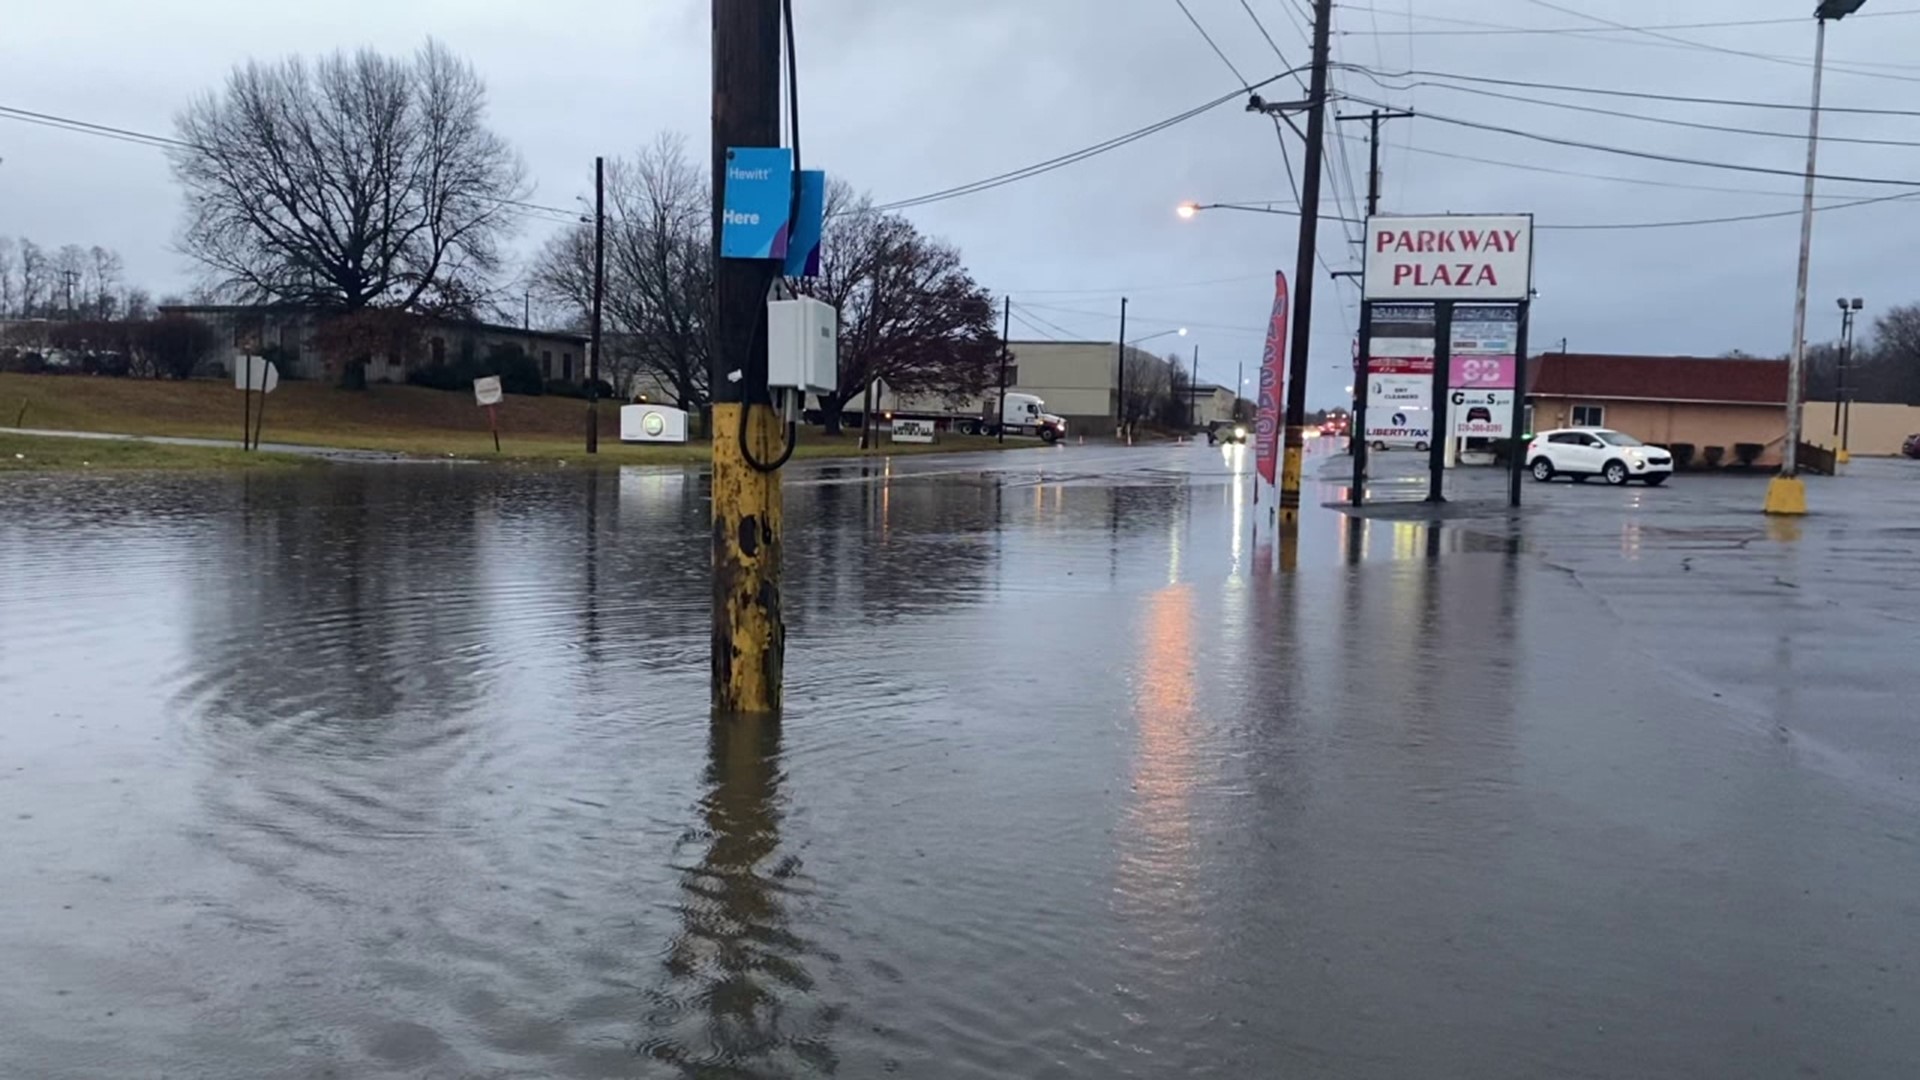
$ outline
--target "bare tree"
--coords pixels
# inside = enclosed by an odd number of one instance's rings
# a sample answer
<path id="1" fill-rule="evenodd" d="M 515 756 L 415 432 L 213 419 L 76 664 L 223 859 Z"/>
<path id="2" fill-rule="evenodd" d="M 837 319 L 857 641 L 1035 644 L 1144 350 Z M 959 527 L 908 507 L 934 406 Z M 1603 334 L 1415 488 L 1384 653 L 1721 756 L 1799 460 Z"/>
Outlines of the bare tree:
<path id="1" fill-rule="evenodd" d="M 236 67 L 223 89 L 195 100 L 176 120 L 178 138 L 187 145 L 170 153 L 174 173 L 186 189 L 188 206 L 181 244 L 204 267 L 215 290 L 236 300 L 302 303 L 348 313 L 371 307 L 466 314 L 470 312 L 501 262 L 500 243 L 511 232 L 511 201 L 526 197 L 521 162 L 505 141 L 485 126 L 486 87 L 472 67 L 432 40 L 409 59 L 385 57 L 371 51 L 337 52 L 310 64 L 298 58 Z"/>
<path id="2" fill-rule="evenodd" d="M 10 237 L 0 236 L 0 319 L 8 318 L 16 313 L 16 305 L 18 297 L 18 260 L 15 241 Z"/>
<path id="3" fill-rule="evenodd" d="M 86 317 L 98 320 L 109 320 L 117 317 L 121 311 L 123 262 L 118 252 L 96 245 L 88 250 L 82 281 L 83 313 Z"/>
<path id="4" fill-rule="evenodd" d="M 1178 358 L 1165 360 L 1143 351 L 1128 347 L 1124 357 L 1125 388 L 1121 404 L 1123 424 L 1129 429 L 1141 423 L 1161 417 L 1172 389 L 1172 373 L 1179 368 Z"/>
<path id="5" fill-rule="evenodd" d="M 19 314 L 24 318 L 30 318 L 42 313 L 38 308 L 48 292 L 50 267 L 45 251 L 31 239 L 22 238 L 20 242 L 19 303 Z"/>
<path id="6" fill-rule="evenodd" d="M 83 283 L 88 263 L 88 255 L 86 249 L 76 244 L 66 244 L 59 248 L 52 258 L 52 272 L 50 308 L 55 308 L 61 315 L 70 320 L 80 318 L 80 306 L 84 299 Z"/>
<path id="7" fill-rule="evenodd" d="M 624 394 L 636 374 L 649 373 L 687 410 L 698 410 L 706 401 L 712 297 L 709 182 L 701 167 L 688 158 L 684 137 L 665 133 L 630 160 L 617 159 L 608 163 L 608 220 L 606 226 L 606 288 L 603 312 L 606 352 L 601 361 L 602 375 Z M 535 263 L 531 281 L 537 296 L 567 312 L 571 323 L 584 327 L 591 302 L 594 266 L 592 225 L 587 223 L 550 240 Z"/>
<path id="8" fill-rule="evenodd" d="M 821 406 L 827 430 L 837 434 L 844 407 L 877 379 L 900 394 L 962 396 L 981 393 L 997 374 L 1000 346 L 992 297 L 967 273 L 956 248 L 924 236 L 903 216 L 875 211 L 870 199 L 840 182 L 829 186 L 820 278 L 800 284 L 801 290 L 834 305 L 840 316 L 839 368 L 836 393 L 822 396 Z"/>

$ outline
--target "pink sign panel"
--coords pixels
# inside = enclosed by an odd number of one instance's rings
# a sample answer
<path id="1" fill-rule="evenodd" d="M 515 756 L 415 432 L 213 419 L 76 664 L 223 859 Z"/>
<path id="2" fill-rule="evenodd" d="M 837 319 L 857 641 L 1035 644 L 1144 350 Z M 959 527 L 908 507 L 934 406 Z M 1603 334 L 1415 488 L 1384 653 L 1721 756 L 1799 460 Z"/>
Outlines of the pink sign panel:
<path id="1" fill-rule="evenodd" d="M 1455 355 L 1450 359 L 1450 384 L 1455 389 L 1512 389 L 1516 387 L 1516 358 L 1512 356 Z"/>

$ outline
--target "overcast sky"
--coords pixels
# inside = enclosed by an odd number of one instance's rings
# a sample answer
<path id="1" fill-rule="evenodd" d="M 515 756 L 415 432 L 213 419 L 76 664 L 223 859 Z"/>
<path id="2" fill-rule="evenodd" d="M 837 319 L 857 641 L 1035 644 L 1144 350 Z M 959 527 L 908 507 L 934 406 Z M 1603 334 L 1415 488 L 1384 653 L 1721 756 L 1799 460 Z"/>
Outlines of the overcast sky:
<path id="1" fill-rule="evenodd" d="M 431 34 L 474 62 L 491 86 L 494 124 L 524 155 L 540 203 L 563 206 L 589 191 L 593 155 L 627 153 L 664 129 L 686 132 L 703 149 L 709 124 L 707 0 L 546 0 L 339 0 L 310 6 L 215 0 L 97 0 L 84 6 L 10 3 L 0 38 L 0 104 L 167 135 L 177 108 L 244 59 L 362 46 L 407 53 Z M 1171 0 L 797 0 L 805 159 L 892 201 L 1049 159 L 1176 114 L 1241 85 Z M 924 229 L 960 245 L 976 276 L 1030 319 L 1013 334 L 1113 339 L 1120 295 L 1132 298 L 1128 338 L 1188 325 L 1192 333 L 1142 346 L 1201 353 L 1202 379 L 1231 382 L 1238 363 L 1257 363 L 1275 269 L 1293 270 L 1297 224 L 1289 217 L 1212 210 L 1185 222 L 1172 213 L 1180 201 L 1293 201 L 1271 124 L 1234 103 L 1121 149 L 1031 180 L 909 211 Z M 1384 210 L 1391 212 L 1533 212 L 1542 226 L 1666 221 L 1795 210 L 1797 179 L 1640 159 L 1449 125 L 1442 116 L 1648 152 L 1792 172 L 1804 167 L 1805 114 L 1484 87 L 1530 100 L 1515 102 L 1445 89 L 1388 90 L 1347 71 L 1336 90 L 1433 114 L 1388 125 Z M 1811 0 L 1363 0 L 1336 10 L 1334 59 L 1351 64 L 1802 105 L 1810 94 Z M 1535 349 L 1567 339 L 1573 351 L 1784 354 L 1789 344 L 1798 219 L 1681 229 L 1540 232 L 1536 244 Z M 158 150 L 0 119 L 0 234 L 119 249 L 133 281 L 160 293 L 186 286 L 194 268 L 171 248 L 180 200 Z M 1869 312 L 1920 297 L 1912 252 L 1919 199 L 1822 213 L 1816 220 L 1810 338 L 1834 336 L 1839 294 L 1865 296 Z M 1920 2 L 1873 0 L 1830 34 L 1829 106 L 1920 108 Z M 1319 275 L 1311 399 L 1325 406 L 1345 398 L 1356 292 Z M 1283 68 L 1239 0 L 1186 0 L 1195 15 L 1248 80 Z M 1825 143 L 1822 173 L 1920 182 L 1920 149 Z M 1659 31 L 1707 49 L 1630 33 L 1517 34 L 1486 27 L 1595 28 L 1582 14 L 1639 26 L 1782 18 L 1793 24 Z M 1295 0 L 1246 0 L 1292 64 L 1308 55 Z M 1920 143 L 1920 118 L 1831 115 L 1827 135 Z M 1780 139 L 1683 128 L 1541 106 L 1546 97 L 1618 111 L 1781 133 Z M 1341 225 L 1324 223 L 1319 236 L 1333 270 L 1354 265 Z M 1900 193 L 1901 187 L 1823 181 L 1822 201 Z M 559 225 L 528 221 L 518 245 L 528 251 Z M 1351 211 L 1339 166 L 1324 212 Z M 1347 144 L 1354 184 L 1364 191 L 1365 146 Z"/>

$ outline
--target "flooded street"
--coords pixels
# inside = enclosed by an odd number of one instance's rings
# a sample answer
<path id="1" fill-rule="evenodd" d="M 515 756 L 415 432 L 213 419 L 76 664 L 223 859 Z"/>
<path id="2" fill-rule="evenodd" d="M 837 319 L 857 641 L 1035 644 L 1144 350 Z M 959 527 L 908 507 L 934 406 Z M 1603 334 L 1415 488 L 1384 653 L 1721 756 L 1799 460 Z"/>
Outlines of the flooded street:
<path id="1" fill-rule="evenodd" d="M 1900 1077 L 1920 1063 L 1920 752 L 1914 739 L 1914 483 L 1874 476 L 1908 502 L 1835 507 L 1790 536 L 1767 531 L 1754 481 L 1680 478 L 1663 490 L 1529 485 L 1526 518 L 1489 511 L 1440 524 L 1308 510 L 1297 549 L 1277 550 L 1238 450 L 1101 447 L 791 467 L 786 477 L 787 710 L 783 724 L 708 720 L 708 501 L 697 471 L 342 466 L 280 475 L 20 478 L 0 482 L 0 807 L 8 869 L 0 905 L 0 1076 L 45 1078 L 1028 1077 Z M 1325 478 L 1308 501 L 1342 497 Z"/>

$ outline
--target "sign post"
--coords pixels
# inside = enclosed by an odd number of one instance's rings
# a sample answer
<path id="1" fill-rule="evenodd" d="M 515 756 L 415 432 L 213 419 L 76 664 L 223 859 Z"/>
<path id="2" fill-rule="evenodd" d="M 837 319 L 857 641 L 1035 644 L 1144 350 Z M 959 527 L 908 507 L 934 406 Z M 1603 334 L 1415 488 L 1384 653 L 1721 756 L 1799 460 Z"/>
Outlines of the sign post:
<path id="1" fill-rule="evenodd" d="M 1446 449 L 1458 438 L 1506 439 L 1509 446 L 1509 502 L 1518 508 L 1524 439 L 1526 336 L 1532 290 L 1533 224 L 1531 215 L 1456 215 L 1413 217 L 1373 215 L 1367 221 L 1363 301 L 1371 338 L 1392 312 L 1404 327 L 1415 305 L 1431 305 L 1429 477 L 1428 502 L 1442 502 Z M 1361 342 L 1368 394 L 1361 407 L 1376 405 L 1386 371 L 1377 366 L 1376 339 Z M 1356 458 L 1354 506 L 1363 504 L 1366 448 L 1364 441 Z M 1376 422 L 1368 416 L 1362 440 L 1376 439 Z"/>
<path id="2" fill-rule="evenodd" d="M 243 450 L 258 450 L 266 398 L 279 384 L 277 365 L 261 356 L 243 355 L 238 358 L 234 368 L 235 388 L 243 390 Z M 256 411 L 251 406 L 252 393 L 257 389 L 261 396 L 259 407 Z"/>
<path id="3" fill-rule="evenodd" d="M 504 396 L 500 376 L 486 376 L 474 379 L 473 385 L 476 402 L 487 410 L 490 428 L 496 453 L 501 451 L 497 421 L 497 408 Z"/>

